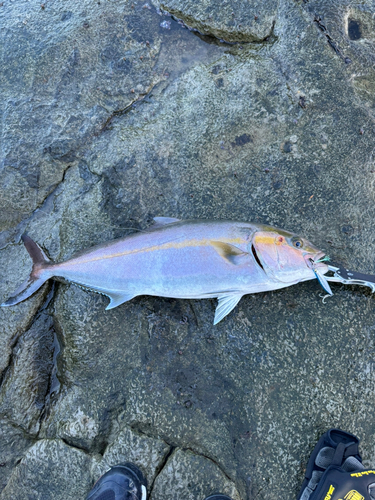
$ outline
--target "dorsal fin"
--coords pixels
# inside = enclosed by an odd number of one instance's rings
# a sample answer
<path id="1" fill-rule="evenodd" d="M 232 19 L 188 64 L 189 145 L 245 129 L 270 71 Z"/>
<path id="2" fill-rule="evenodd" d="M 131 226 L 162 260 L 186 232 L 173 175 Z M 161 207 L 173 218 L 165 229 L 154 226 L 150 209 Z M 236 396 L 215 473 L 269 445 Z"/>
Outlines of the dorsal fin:
<path id="1" fill-rule="evenodd" d="M 169 224 L 175 223 L 176 222 L 180 222 L 180 219 L 169 217 L 155 217 L 153 218 L 154 222 L 153 224 L 149 229 L 151 230 L 160 228 Z"/>
<path id="2" fill-rule="evenodd" d="M 156 224 L 164 225 L 169 224 L 180 221 L 181 220 L 177 218 L 167 217 L 154 217 L 153 220 L 154 220 Z"/>
<path id="3" fill-rule="evenodd" d="M 218 241 L 212 241 L 211 243 L 220 256 L 229 261 L 231 264 L 238 265 L 240 264 L 242 260 L 241 257 L 247 256 L 248 254 L 240 249 L 230 244 Z"/>

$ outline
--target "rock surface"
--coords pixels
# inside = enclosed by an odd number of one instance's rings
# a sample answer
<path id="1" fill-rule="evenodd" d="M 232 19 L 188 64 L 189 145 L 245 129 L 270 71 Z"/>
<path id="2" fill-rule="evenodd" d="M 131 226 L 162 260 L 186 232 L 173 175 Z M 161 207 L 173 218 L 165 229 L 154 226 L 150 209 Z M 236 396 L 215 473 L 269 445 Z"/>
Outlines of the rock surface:
<path id="1" fill-rule="evenodd" d="M 4 0 L 0 8 L 2 31 L 0 210 L 0 295 L 3 301 L 29 275 L 31 262 L 19 238 L 26 231 L 58 262 L 79 250 L 147 227 L 155 216 L 246 220 L 272 224 L 304 235 L 335 260 L 356 269 L 375 273 L 373 236 L 375 227 L 374 185 L 375 99 L 373 2 L 295 0 L 231 2 L 171 0 L 147 2 L 67 1 L 62 4 Z M 104 311 L 108 299 L 68 284 L 49 284 L 27 301 L 11 308 L 1 308 L 0 403 L 1 435 L 0 457 L 1 499 L 22 498 L 26 489 L 32 498 L 84 498 L 98 476 L 117 461 L 130 460 L 138 464 L 148 478 L 150 498 L 198 499 L 220 487 L 235 499 L 285 500 L 296 497 L 309 454 L 319 436 L 329 427 L 340 427 L 361 436 L 365 464 L 374 466 L 375 427 L 370 410 L 374 407 L 375 303 L 367 289 L 335 286 L 333 297 L 322 304 L 318 283 L 312 281 L 276 292 L 246 296 L 225 320 L 213 327 L 215 300 L 192 301 L 140 296 L 113 310 Z"/>
<path id="2" fill-rule="evenodd" d="M 15 469 L 7 485 L 2 492 L 1 499 L 18 500 L 29 498 L 53 498 L 57 500 L 69 498 L 84 498 L 90 483 L 89 467 L 92 459 L 83 452 L 68 446 L 60 440 L 40 440 L 30 448 Z"/>
<path id="3" fill-rule="evenodd" d="M 278 4 L 276 0 L 266 0 L 238 1 L 217 2 L 217 0 L 202 0 L 198 2 L 191 0 L 153 0 L 154 4 L 163 12 L 169 13 L 184 22 L 184 24 L 204 35 L 208 35 L 227 42 L 261 42 L 271 36 L 275 24 Z"/>
<path id="4" fill-rule="evenodd" d="M 214 493 L 221 492 L 228 495 L 234 500 L 239 500 L 239 496 L 234 487 L 232 482 L 228 480 L 224 473 L 218 469 L 216 465 L 205 458 L 188 451 L 177 450 L 170 458 L 155 482 L 153 490 L 153 498 L 160 500 L 167 498 L 174 500 L 184 498 L 191 500 L 202 498 Z"/>

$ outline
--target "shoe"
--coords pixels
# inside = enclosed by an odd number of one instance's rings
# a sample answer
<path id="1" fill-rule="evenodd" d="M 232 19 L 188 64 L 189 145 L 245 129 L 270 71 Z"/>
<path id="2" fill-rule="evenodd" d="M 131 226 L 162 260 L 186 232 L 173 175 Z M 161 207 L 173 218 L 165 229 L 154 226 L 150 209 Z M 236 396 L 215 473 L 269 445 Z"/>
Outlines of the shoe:
<path id="1" fill-rule="evenodd" d="M 89 493 L 86 500 L 146 500 L 147 496 L 147 482 L 139 468 L 130 463 L 126 463 L 113 467 L 101 477 L 99 479 Z"/>
<path id="2" fill-rule="evenodd" d="M 232 500 L 229 496 L 222 494 L 214 494 L 207 497 L 206 496 L 205 500 Z"/>
<path id="3" fill-rule="evenodd" d="M 364 469 L 358 447 L 359 443 L 359 439 L 353 435 L 338 429 L 331 429 L 321 436 L 310 457 L 306 470 L 305 479 L 299 494 L 296 500 L 308 500 L 313 493 L 327 468 L 331 466 L 338 466 L 345 472 L 359 471 Z"/>
<path id="4" fill-rule="evenodd" d="M 300 500 L 336 500 L 340 499 L 351 500 L 375 500 L 375 470 L 364 470 L 357 472 L 347 472 L 337 465 L 332 465 L 327 468 L 314 491 L 310 494 L 307 487 L 305 490 L 305 494 Z"/>

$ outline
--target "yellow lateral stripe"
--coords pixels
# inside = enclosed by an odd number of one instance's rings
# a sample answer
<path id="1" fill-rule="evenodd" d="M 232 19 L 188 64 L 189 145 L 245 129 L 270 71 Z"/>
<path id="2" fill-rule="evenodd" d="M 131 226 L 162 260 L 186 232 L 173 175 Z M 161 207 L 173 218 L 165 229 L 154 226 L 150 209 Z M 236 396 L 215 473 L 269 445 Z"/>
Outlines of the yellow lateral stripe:
<path id="1" fill-rule="evenodd" d="M 200 240 L 195 239 L 191 240 L 187 240 L 182 242 L 170 242 L 141 249 L 130 250 L 111 254 L 93 258 L 82 260 L 82 257 L 78 257 L 76 263 L 73 256 L 72 261 L 68 260 L 61 265 L 67 264 L 71 265 L 76 264 L 83 264 L 100 260 L 115 258 L 134 254 L 139 253 L 172 249 L 177 249 L 181 248 L 188 247 L 210 246 L 212 241 L 216 241 L 209 239 L 204 239 Z M 232 239 L 221 239 L 222 243 L 235 244 L 243 244 L 247 242 L 241 238 L 234 238 Z"/>

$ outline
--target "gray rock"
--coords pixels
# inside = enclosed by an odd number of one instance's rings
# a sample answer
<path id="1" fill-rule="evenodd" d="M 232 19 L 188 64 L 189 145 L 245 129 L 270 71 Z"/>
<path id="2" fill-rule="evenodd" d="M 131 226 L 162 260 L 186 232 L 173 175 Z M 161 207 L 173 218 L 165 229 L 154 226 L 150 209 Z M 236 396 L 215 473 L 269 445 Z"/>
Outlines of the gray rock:
<path id="1" fill-rule="evenodd" d="M 0 487 L 2 492 L 4 489 L 17 464 L 21 461 L 28 449 L 33 445 L 34 441 L 20 428 L 11 423 L 3 417 L 0 421 Z"/>
<path id="2" fill-rule="evenodd" d="M 372 1 L 354 4 L 346 1 L 338 7 L 336 2 L 332 1 L 324 2 L 309 2 L 306 7 L 317 26 L 321 34 L 328 42 L 336 53 L 348 67 L 350 75 L 349 80 L 355 94 L 363 105 L 373 112 L 374 106 L 374 90 L 375 74 L 372 62 L 373 53 L 375 23 L 373 15 L 374 9 L 374 2 Z"/>
<path id="3" fill-rule="evenodd" d="M 153 2 L 158 8 L 171 14 L 182 20 L 188 27 L 196 30 L 205 35 L 210 35 L 222 40 L 229 42 L 258 42 L 263 41 L 272 35 L 272 31 L 275 24 L 278 5 L 277 1 L 273 0 L 230 1 L 225 3 L 214 0 L 205 0 L 198 2 L 191 0 L 153 0 Z"/>
<path id="4" fill-rule="evenodd" d="M 151 497 L 152 500 L 160 500 L 166 498 L 173 500 L 191 500 L 202 499 L 211 494 L 219 492 L 228 495 L 234 500 L 240 500 L 240 497 L 234 486 L 217 466 L 217 465 L 210 461 L 189 451 L 177 450 L 169 459 L 166 465 L 157 478 L 155 482 Z"/>
<path id="5" fill-rule="evenodd" d="M 182 345 L 187 344 L 191 350 L 188 331 L 189 325 L 181 320 L 186 316 L 190 317 L 192 313 L 188 305 L 183 310 L 175 300 L 174 315 L 166 319 L 161 312 L 150 314 L 148 319 L 142 318 L 142 306 L 139 302 L 128 304 L 126 313 L 120 309 L 114 310 L 110 317 L 101 315 L 106 298 L 100 298 L 98 303 L 96 296 L 71 286 L 66 292 L 60 295 L 55 306 L 59 317 L 68 319 L 67 323 L 59 323 L 66 351 L 61 379 L 72 388 L 60 397 L 51 409 L 51 413 L 42 430 L 42 435 L 49 438 L 56 435 L 73 445 L 89 450 L 101 452 L 110 440 L 112 421 L 121 417 L 123 424 L 148 435 L 164 439 L 169 445 L 193 448 L 222 464 L 231 476 L 235 476 L 234 458 L 230 434 L 225 424 L 206 412 L 200 402 L 191 401 L 189 394 L 192 389 L 186 386 L 185 377 L 194 378 L 190 383 L 196 382 L 195 365 L 181 357 L 175 344 L 176 340 Z M 177 372 L 168 382 L 159 378 L 159 369 Z M 101 332 L 111 324 L 111 343 L 107 342 Z M 82 298 L 85 302 L 84 330 L 82 330 Z M 166 366 L 164 357 L 165 350 L 169 353 L 170 361 Z M 209 397 L 215 408 L 223 404 L 219 401 L 215 402 Z M 69 316 L 61 312 L 69 306 Z M 159 307 L 166 307 L 161 300 Z M 92 357 L 92 348 L 97 354 Z M 158 337 L 162 336 L 162 347 Z M 205 397 L 204 391 L 199 397 Z M 218 432 L 221 438 L 217 442 Z M 71 307 L 76 303 L 78 307 Z M 180 369 L 182 378 L 180 383 Z"/>
<path id="6" fill-rule="evenodd" d="M 114 112 L 118 112 L 127 107 L 160 79 L 153 71 L 160 43 L 159 37 L 150 32 L 149 26 L 151 13 L 139 9 L 135 10 L 126 2 L 113 6 L 85 1 L 78 4 L 73 3 L 61 5 L 45 4 L 44 8 L 23 1 L 16 4 L 8 2 L 1 7 L 0 16 L 6 21 L 2 39 L 6 51 L 0 83 L 2 88 L 2 109 L 6 120 L 2 129 L 2 167 L 0 172 L 1 198 L 5 204 L 0 216 L 0 229 L 7 229 L 21 221 L 42 204 L 46 198 L 64 178 L 64 172 L 79 156 L 78 151 L 84 142 L 89 143 L 103 127 Z M 134 37 L 127 23 L 136 28 Z M 19 196 L 12 196 L 16 191 Z"/>
<path id="7" fill-rule="evenodd" d="M 39 430 L 40 420 L 45 409 L 46 400 L 50 389 L 52 370 L 53 372 L 55 335 L 53 328 L 52 318 L 42 313 L 36 320 L 31 327 L 19 340 L 13 349 L 12 359 L 1 387 L 0 398 L 0 413 L 22 429 L 29 435 L 36 436 Z"/>
<path id="8" fill-rule="evenodd" d="M 60 440 L 40 440 L 28 450 L 23 458 L 15 469 L 7 485 L 0 495 L 1 500 L 20 500 L 25 498 L 36 499 L 49 499 L 53 498 L 57 500 L 69 498 L 84 498 L 90 483 L 90 474 L 89 470 L 92 459 L 81 451 L 68 446 Z"/>

